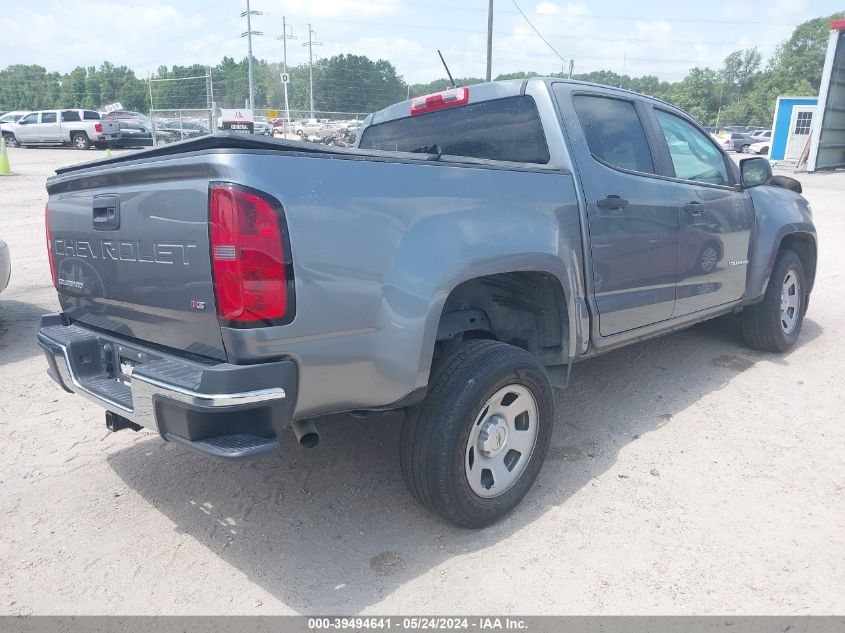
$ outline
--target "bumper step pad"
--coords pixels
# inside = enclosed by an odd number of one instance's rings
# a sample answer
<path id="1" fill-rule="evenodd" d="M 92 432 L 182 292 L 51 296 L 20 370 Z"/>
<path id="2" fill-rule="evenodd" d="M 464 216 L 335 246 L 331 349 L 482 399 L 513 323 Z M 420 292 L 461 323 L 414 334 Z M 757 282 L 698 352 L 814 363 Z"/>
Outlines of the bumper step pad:
<path id="1" fill-rule="evenodd" d="M 246 434 L 235 434 L 193 441 L 170 433 L 165 433 L 164 436 L 167 440 L 179 443 L 209 455 L 228 459 L 252 457 L 277 451 L 281 448 L 279 441 L 275 438 L 260 437 Z"/>

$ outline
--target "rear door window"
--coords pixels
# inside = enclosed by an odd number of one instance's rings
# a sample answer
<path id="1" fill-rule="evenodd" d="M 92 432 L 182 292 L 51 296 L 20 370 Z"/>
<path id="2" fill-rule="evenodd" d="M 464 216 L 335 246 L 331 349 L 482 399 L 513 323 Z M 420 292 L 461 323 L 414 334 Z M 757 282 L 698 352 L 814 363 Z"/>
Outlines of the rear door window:
<path id="1" fill-rule="evenodd" d="M 41 123 L 55 123 L 57 120 L 57 116 L 55 112 L 44 112 L 41 116 Z"/>
<path id="2" fill-rule="evenodd" d="M 590 152 L 594 158 L 610 166 L 626 170 L 647 173 L 655 173 L 653 161 L 643 126 L 632 102 L 614 98 L 590 95 L 574 95 L 573 102 L 576 113 Z"/>
<path id="3" fill-rule="evenodd" d="M 80 117 L 78 111 L 62 111 L 62 122 L 75 122 L 80 121 Z"/>
<path id="4" fill-rule="evenodd" d="M 364 130 L 359 145 L 361 149 L 413 152 L 438 145 L 444 155 L 462 156 L 482 159 L 541 164 L 549 163 L 549 153 L 536 105 L 531 96 L 518 96 L 480 102 L 407 117 L 370 126 Z"/>
<path id="5" fill-rule="evenodd" d="M 100 120 L 100 114 L 94 111 L 86 111 L 88 110 L 84 111 L 83 116 L 84 120 Z"/>

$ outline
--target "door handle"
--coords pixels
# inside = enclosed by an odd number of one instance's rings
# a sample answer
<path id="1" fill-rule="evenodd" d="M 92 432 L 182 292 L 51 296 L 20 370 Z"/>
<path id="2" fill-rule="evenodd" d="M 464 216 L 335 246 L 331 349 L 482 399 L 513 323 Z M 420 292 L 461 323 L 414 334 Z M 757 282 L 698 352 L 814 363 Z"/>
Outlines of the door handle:
<path id="1" fill-rule="evenodd" d="M 694 216 L 699 216 L 703 213 L 704 206 L 701 202 L 697 201 L 693 201 L 683 205 L 683 210 Z"/>
<path id="2" fill-rule="evenodd" d="M 629 202 L 625 199 L 621 198 L 620 196 L 611 194 L 604 198 L 598 200 L 597 205 L 599 208 L 613 210 L 624 209 L 629 206 Z"/>

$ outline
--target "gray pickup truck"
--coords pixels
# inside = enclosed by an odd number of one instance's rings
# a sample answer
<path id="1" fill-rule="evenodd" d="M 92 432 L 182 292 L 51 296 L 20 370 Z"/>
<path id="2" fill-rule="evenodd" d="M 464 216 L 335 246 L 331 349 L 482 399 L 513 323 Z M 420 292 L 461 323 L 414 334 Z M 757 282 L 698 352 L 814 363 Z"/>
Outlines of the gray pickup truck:
<path id="1" fill-rule="evenodd" d="M 555 419 L 553 385 L 563 386 L 574 362 L 725 314 L 740 312 L 744 339 L 755 349 L 785 353 L 798 339 L 816 269 L 816 236 L 810 209 L 796 181 L 777 181 L 764 158 L 746 158 L 738 167 L 688 115 L 664 102 L 620 89 L 557 79 L 535 78 L 462 87 L 397 104 L 367 117 L 354 148 L 347 149 L 250 136 L 221 134 L 61 170 L 48 180 L 47 239 L 53 277 L 63 313 L 43 316 L 38 338 L 56 383 L 105 407 L 109 429 L 148 427 L 170 441 L 227 459 L 279 450 L 289 425 L 302 446 L 318 442 L 314 417 L 336 412 L 406 409 L 399 451 L 401 471 L 411 492 L 424 506 L 460 526 L 483 527 L 509 512 L 529 490 L 545 458 Z"/>

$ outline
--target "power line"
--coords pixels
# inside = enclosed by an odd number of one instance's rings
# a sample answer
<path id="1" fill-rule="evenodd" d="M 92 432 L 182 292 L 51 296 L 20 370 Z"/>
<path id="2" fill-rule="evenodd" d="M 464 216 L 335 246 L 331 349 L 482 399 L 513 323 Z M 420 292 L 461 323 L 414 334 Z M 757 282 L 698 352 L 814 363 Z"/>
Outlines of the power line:
<path id="1" fill-rule="evenodd" d="M 524 19 L 534 31 L 540 38 L 555 54 L 559 58 L 561 62 L 565 61 L 564 59 L 558 52 L 545 38 L 540 32 L 528 18 L 519 6 L 516 1 L 517 0 L 512 0 L 512 2 Z"/>
<path id="2" fill-rule="evenodd" d="M 674 22 L 686 22 L 724 24 L 748 26 L 749 20 L 716 19 L 704 17 L 683 17 L 651 16 L 636 15 L 632 16 L 622 15 L 576 14 L 570 14 L 571 17 L 579 19 L 610 21 L 638 21 L 649 22 L 653 21 Z M 486 11 L 482 6 L 468 7 L 460 7 L 453 4 L 443 4 L 426 2 L 422 0 L 416 0 L 415 5 L 426 5 L 432 9 L 443 8 L 451 11 L 480 12 Z M 760 21 L 755 19 L 754 26 L 794 26 L 794 23 Z M 517 15 L 516 11 L 500 10 L 499 13 Z M 554 14 L 541 14 L 554 18 Z"/>

